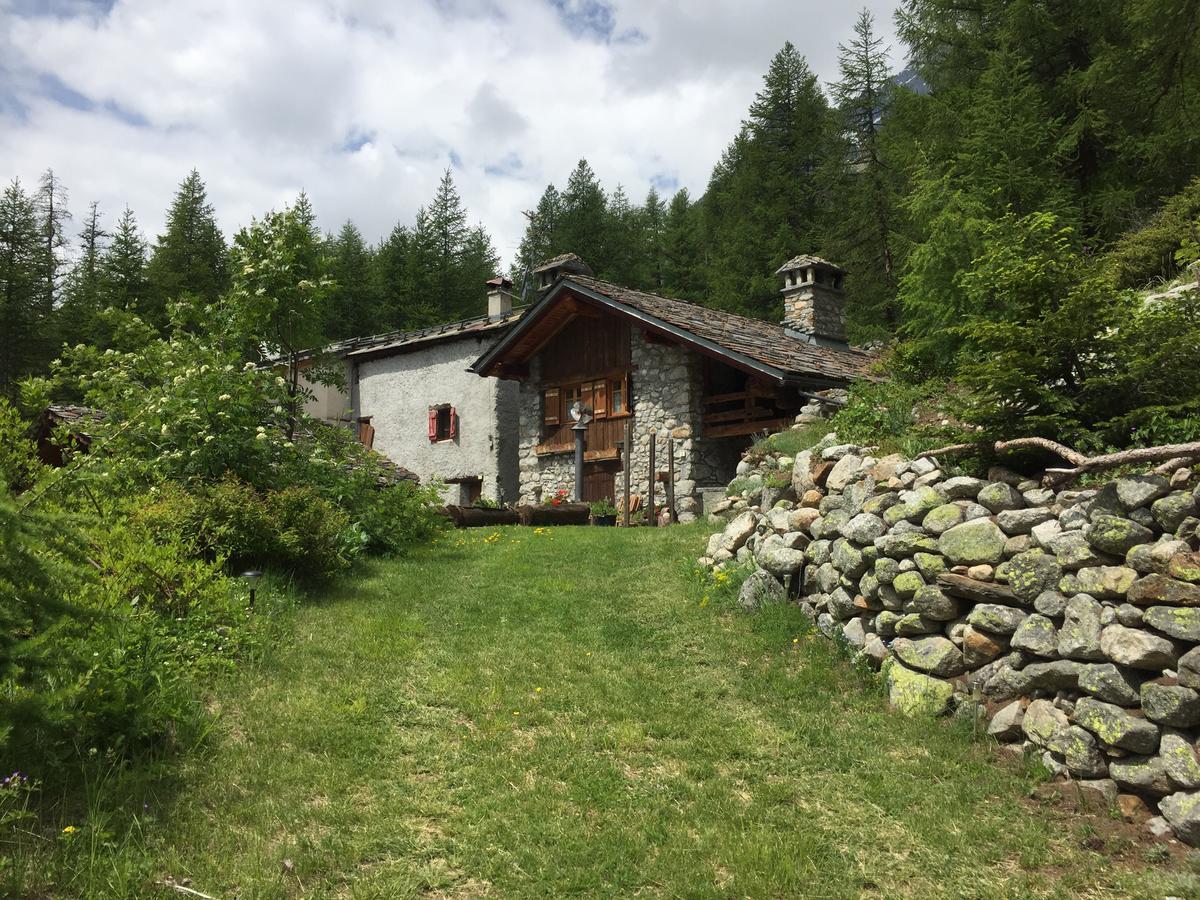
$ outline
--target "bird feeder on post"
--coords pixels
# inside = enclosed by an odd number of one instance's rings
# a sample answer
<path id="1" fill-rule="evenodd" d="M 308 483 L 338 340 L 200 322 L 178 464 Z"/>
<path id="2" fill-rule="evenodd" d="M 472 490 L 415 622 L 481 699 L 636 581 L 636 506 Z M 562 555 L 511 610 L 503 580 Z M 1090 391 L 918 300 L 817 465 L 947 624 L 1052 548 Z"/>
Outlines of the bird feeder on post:
<path id="1" fill-rule="evenodd" d="M 585 441 L 585 435 L 592 417 L 590 409 L 577 400 L 572 406 L 569 412 L 574 423 L 571 427 L 575 437 L 575 457 L 574 498 L 575 502 L 581 502 L 583 498 L 583 476 Z"/>

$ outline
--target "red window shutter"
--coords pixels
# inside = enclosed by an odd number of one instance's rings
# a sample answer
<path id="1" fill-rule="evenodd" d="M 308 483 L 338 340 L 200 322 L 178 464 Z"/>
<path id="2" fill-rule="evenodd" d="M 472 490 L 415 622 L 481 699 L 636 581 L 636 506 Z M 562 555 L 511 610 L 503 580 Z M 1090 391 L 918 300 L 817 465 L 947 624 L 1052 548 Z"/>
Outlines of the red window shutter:
<path id="1" fill-rule="evenodd" d="M 449 438 L 452 440 L 456 439 L 458 434 L 458 416 L 455 408 L 451 407 L 449 411 Z"/>
<path id="2" fill-rule="evenodd" d="M 430 409 L 428 412 L 428 439 L 432 442 L 437 441 L 437 422 L 438 414 L 436 409 Z"/>

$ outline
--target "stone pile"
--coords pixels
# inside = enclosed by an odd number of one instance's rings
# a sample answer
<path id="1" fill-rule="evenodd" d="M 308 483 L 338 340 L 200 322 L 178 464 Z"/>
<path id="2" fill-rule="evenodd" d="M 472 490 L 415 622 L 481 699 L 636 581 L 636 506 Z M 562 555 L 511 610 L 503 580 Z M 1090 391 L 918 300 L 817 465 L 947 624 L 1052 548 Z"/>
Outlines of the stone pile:
<path id="1" fill-rule="evenodd" d="M 752 567 L 739 596 L 747 609 L 793 597 L 824 635 L 843 641 L 886 675 L 891 701 L 908 712 L 987 711 L 990 735 L 1038 755 L 1049 769 L 1110 801 L 1158 808 L 1151 827 L 1200 847 L 1200 548 L 1200 487 L 1191 471 L 1120 477 L 1098 489 L 1050 489 L 1007 470 L 993 468 L 987 479 L 948 475 L 933 459 L 878 458 L 829 434 L 818 446 L 797 455 L 742 463 L 734 495 L 713 509 L 724 530 L 712 535 L 701 564 L 715 568 Z"/>

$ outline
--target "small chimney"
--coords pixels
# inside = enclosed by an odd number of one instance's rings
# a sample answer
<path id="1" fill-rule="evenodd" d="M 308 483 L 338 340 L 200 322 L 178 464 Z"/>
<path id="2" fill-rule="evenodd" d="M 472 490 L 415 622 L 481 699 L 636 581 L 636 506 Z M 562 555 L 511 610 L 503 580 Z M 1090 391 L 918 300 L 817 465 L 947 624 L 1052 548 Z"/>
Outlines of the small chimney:
<path id="1" fill-rule="evenodd" d="M 559 277 L 574 274 L 589 276 L 593 275 L 593 271 L 580 257 L 573 253 L 566 253 L 543 262 L 533 270 L 536 281 L 537 290 L 543 291 L 551 287 Z"/>
<path id="2" fill-rule="evenodd" d="M 513 305 L 512 290 L 512 281 L 502 276 L 487 281 L 488 291 L 487 297 L 488 303 L 488 318 L 499 318 L 511 314 Z"/>
<path id="3" fill-rule="evenodd" d="M 784 308 L 783 326 L 793 336 L 811 343 L 844 348 L 848 346 L 846 337 L 843 281 L 847 271 L 816 256 L 800 255 L 786 262 L 776 273 L 784 276 L 784 284 L 782 289 Z"/>

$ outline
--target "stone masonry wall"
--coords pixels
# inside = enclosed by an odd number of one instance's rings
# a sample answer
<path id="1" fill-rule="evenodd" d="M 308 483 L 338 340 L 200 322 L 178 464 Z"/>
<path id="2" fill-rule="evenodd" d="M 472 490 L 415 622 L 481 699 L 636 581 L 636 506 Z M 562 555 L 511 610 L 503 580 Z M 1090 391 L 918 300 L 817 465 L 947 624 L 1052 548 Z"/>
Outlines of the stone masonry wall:
<path id="1" fill-rule="evenodd" d="M 1152 830 L 1200 847 L 1200 540 L 1200 480 L 1192 471 L 1120 477 L 1098 489 L 1051 490 L 1006 470 L 994 469 L 983 479 L 949 476 L 931 459 L 880 458 L 830 437 L 797 456 L 743 462 L 740 475 L 791 468 L 792 488 L 763 502 L 761 479 L 742 477 L 754 492 L 719 504 L 728 523 L 711 538 L 702 564 L 719 568 L 745 566 L 751 570 L 740 591 L 746 608 L 793 597 L 826 636 L 845 641 L 857 654 L 885 672 L 892 703 L 908 712 L 986 711 L 991 736 L 1037 756 L 1058 776 L 1125 808 L 1147 806 Z"/>

